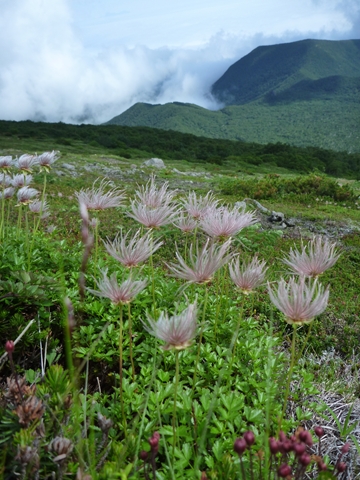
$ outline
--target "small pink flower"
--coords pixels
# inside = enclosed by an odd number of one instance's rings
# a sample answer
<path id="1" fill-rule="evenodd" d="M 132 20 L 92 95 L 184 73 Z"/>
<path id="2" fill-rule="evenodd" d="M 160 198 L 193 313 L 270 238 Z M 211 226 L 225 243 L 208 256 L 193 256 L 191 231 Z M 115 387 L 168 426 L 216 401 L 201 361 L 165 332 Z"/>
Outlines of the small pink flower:
<path id="1" fill-rule="evenodd" d="M 189 253 L 189 266 L 177 250 L 176 254 L 179 264 L 171 264 L 167 265 L 171 272 L 171 275 L 185 280 L 190 283 L 206 283 L 210 281 L 217 270 L 230 261 L 232 254 L 227 253 L 232 241 L 229 240 L 221 245 L 218 245 L 214 243 L 209 244 L 209 238 L 200 251 L 198 243 L 196 246 L 196 252 L 194 253 L 193 245 L 190 246 Z"/>
<path id="2" fill-rule="evenodd" d="M 109 240 L 104 243 L 105 248 L 110 255 L 126 267 L 133 267 L 147 260 L 155 251 L 159 249 L 163 242 L 157 242 L 153 240 L 150 231 L 141 237 L 139 229 L 132 237 L 128 238 L 130 233 L 123 235 L 122 231 L 118 234 L 112 242 Z"/>
<path id="3" fill-rule="evenodd" d="M 12 185 L 12 178 L 8 175 L 4 173 L 0 173 L 0 184 L 2 188 L 8 187 Z"/>
<path id="4" fill-rule="evenodd" d="M 267 269 L 265 266 L 267 262 L 258 260 L 256 255 L 249 263 L 245 263 L 241 266 L 238 258 L 229 265 L 229 269 L 230 275 L 233 281 L 238 288 L 245 294 L 250 294 L 256 288 L 263 283 Z"/>
<path id="5" fill-rule="evenodd" d="M 287 283 L 283 278 L 279 281 L 277 292 L 273 291 L 268 282 L 268 288 L 270 299 L 277 308 L 284 313 L 287 323 L 295 325 L 297 324 L 310 323 L 314 318 L 322 313 L 327 307 L 329 295 L 329 288 L 324 289 L 322 285 L 318 284 L 316 280 L 312 283 L 307 283 L 305 277 L 301 276 L 296 280 L 293 276 Z"/>
<path id="6" fill-rule="evenodd" d="M 148 228 L 153 229 L 169 224 L 173 221 L 177 213 L 175 210 L 175 206 L 168 205 L 164 205 L 156 208 L 150 208 L 149 206 L 138 203 L 139 202 L 131 201 L 131 211 L 127 215 L 142 224 Z"/>
<path id="7" fill-rule="evenodd" d="M 34 166 L 38 164 L 37 157 L 34 155 L 24 154 L 19 157 L 19 158 L 15 160 L 15 166 L 20 170 L 26 173 L 31 173 Z"/>
<path id="8" fill-rule="evenodd" d="M 209 210 L 206 216 L 200 220 L 200 226 L 210 237 L 228 238 L 237 234 L 244 228 L 254 224 L 258 221 L 253 212 L 248 212 L 240 211 L 235 207 L 231 210 L 225 207 L 220 207 L 220 208 Z"/>
<path id="9" fill-rule="evenodd" d="M 110 181 L 102 180 L 97 188 L 96 186 L 97 179 L 93 184 L 92 188 L 86 189 L 79 192 L 74 192 L 80 204 L 84 204 L 88 210 L 103 210 L 109 208 L 117 207 L 122 205 L 124 200 L 125 196 L 124 192 L 116 188 L 113 188 L 107 191 L 106 190 L 110 185 Z"/>
<path id="10" fill-rule="evenodd" d="M 97 296 L 109 298 L 113 304 L 117 305 L 122 304 L 130 303 L 135 297 L 139 293 L 147 286 L 147 280 L 134 280 L 131 275 L 119 285 L 116 277 L 116 273 L 113 273 L 109 278 L 107 275 L 107 270 L 102 271 L 103 278 L 99 281 L 95 280 L 99 290 L 87 289 L 92 293 Z"/>
<path id="11" fill-rule="evenodd" d="M 9 173 L 14 163 L 12 159 L 12 156 L 0 156 L 0 170 L 1 170 L 6 173 Z"/>
<path id="12" fill-rule="evenodd" d="M 284 263 L 288 265 L 294 273 L 311 277 L 316 277 L 320 275 L 335 264 L 340 255 L 336 250 L 336 243 L 330 243 L 327 239 L 323 240 L 319 235 L 309 242 L 307 246 L 303 247 L 301 253 L 300 251 L 291 249 L 287 259 L 283 259 Z"/>
<path id="13" fill-rule="evenodd" d="M 166 312 L 161 312 L 159 319 L 156 321 L 147 314 L 147 323 L 142 322 L 146 330 L 155 337 L 165 342 L 165 346 L 161 347 L 165 350 L 173 349 L 180 350 L 184 349 L 191 345 L 192 341 L 196 335 L 197 327 L 197 304 L 191 304 L 184 310 L 180 314 L 169 317 Z"/>
<path id="14" fill-rule="evenodd" d="M 27 187 L 29 186 L 25 186 L 21 188 L 20 188 L 17 193 L 17 198 L 18 204 L 29 204 L 39 193 L 39 191 L 33 188 Z"/>
<path id="15" fill-rule="evenodd" d="M 196 192 L 193 191 L 188 194 L 188 196 L 181 202 L 186 212 L 193 218 L 197 220 L 204 218 L 208 211 L 216 208 L 218 204 L 218 200 L 216 200 L 212 192 L 210 191 L 204 196 L 197 196 Z"/>
<path id="16" fill-rule="evenodd" d="M 150 179 L 145 186 L 139 186 L 139 189 L 135 193 L 138 198 L 137 201 L 146 206 L 152 208 L 158 208 L 170 204 L 176 192 L 174 191 L 168 191 L 168 182 L 165 182 L 161 187 L 157 187 L 155 183 L 155 177 L 152 175 Z"/>
<path id="17" fill-rule="evenodd" d="M 33 179 L 33 176 L 30 174 L 27 175 L 23 174 L 17 174 L 13 176 L 11 181 L 13 186 L 16 188 L 20 188 L 24 186 L 29 186 L 31 183 Z"/>
<path id="18" fill-rule="evenodd" d="M 14 187 L 6 187 L 2 193 L 0 190 L 0 198 L 9 199 L 13 197 L 15 193 L 15 191 Z"/>
<path id="19" fill-rule="evenodd" d="M 184 233 L 188 233 L 192 231 L 196 228 L 198 224 L 194 218 L 188 215 L 184 215 L 183 212 L 173 223 L 174 226 L 178 228 Z"/>
<path id="20" fill-rule="evenodd" d="M 42 213 L 41 214 L 41 219 L 45 219 L 46 218 L 50 215 L 48 203 L 46 201 L 42 202 L 41 200 L 36 200 L 29 204 L 29 208 L 31 212 L 38 214 Z"/>
<path id="21" fill-rule="evenodd" d="M 40 167 L 40 171 L 44 170 L 45 172 L 49 172 L 51 168 L 51 166 L 59 157 L 60 156 L 58 151 L 53 151 L 51 152 L 45 152 L 40 155 L 37 157 L 38 163 Z"/>

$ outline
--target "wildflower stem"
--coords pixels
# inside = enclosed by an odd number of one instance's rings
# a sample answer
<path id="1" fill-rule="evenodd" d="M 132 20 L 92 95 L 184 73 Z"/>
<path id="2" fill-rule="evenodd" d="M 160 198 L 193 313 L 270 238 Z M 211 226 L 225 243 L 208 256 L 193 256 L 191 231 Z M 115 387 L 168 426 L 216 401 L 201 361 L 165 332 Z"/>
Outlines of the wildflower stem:
<path id="1" fill-rule="evenodd" d="M 176 413 L 177 401 L 177 394 L 179 379 L 179 351 L 175 349 L 175 378 L 174 395 L 173 416 L 172 422 L 173 432 L 173 462 L 175 458 L 176 434 L 176 423 L 177 417 Z"/>
<path id="2" fill-rule="evenodd" d="M 313 322 L 311 322 L 309 326 L 307 334 L 303 345 L 299 354 L 296 358 L 296 364 L 302 356 L 306 347 L 308 340 L 309 339 L 312 328 Z"/>
<path id="3" fill-rule="evenodd" d="M 241 455 L 240 457 L 240 468 L 241 476 L 242 480 L 246 480 L 246 476 L 243 462 Z"/>
<path id="4" fill-rule="evenodd" d="M 218 320 L 220 315 L 220 311 L 222 306 L 223 301 L 223 297 L 222 293 L 224 289 L 225 275 L 225 273 L 221 274 L 222 273 L 218 272 L 219 277 L 218 281 L 217 296 L 218 299 L 216 313 L 214 325 L 214 335 L 215 341 L 216 343 L 217 330 Z"/>
<path id="5" fill-rule="evenodd" d="M 5 197 L 4 193 L 5 189 L 5 175 L 3 181 L 2 185 L 1 204 L 1 215 L 0 234 L 0 238 L 1 240 L 4 236 L 4 230 L 5 224 L 4 226 L 5 214 Z"/>
<path id="6" fill-rule="evenodd" d="M 132 370 L 132 377 L 133 383 L 135 380 L 135 369 L 133 357 L 133 346 L 132 329 L 132 325 L 131 308 L 131 304 L 129 301 L 128 306 L 128 312 L 129 332 L 129 351 L 130 359 Z"/>
<path id="7" fill-rule="evenodd" d="M 98 219 L 96 219 L 95 224 L 94 230 L 95 236 L 94 234 L 95 239 L 94 241 L 95 245 L 94 258 L 94 277 L 96 277 L 97 264 L 98 254 Z M 94 284 L 94 288 L 96 285 L 97 284 Z"/>
<path id="8" fill-rule="evenodd" d="M 242 319 L 243 319 L 243 313 L 245 300 L 245 296 L 243 293 L 242 298 L 242 300 L 240 309 L 239 318 L 237 324 L 237 326 L 235 332 L 235 341 L 233 345 L 231 358 L 229 364 L 229 370 L 228 368 L 229 374 L 228 381 L 229 389 L 230 387 L 231 381 L 231 377 L 232 369 L 236 353 L 237 340 L 240 327 Z"/>
<path id="9" fill-rule="evenodd" d="M 30 259 L 32 254 L 35 238 L 40 225 L 45 203 L 45 194 L 47 182 L 47 175 L 45 171 L 44 176 L 44 182 L 41 199 L 40 210 L 38 217 L 38 220 L 35 225 L 35 216 L 34 219 L 34 226 L 32 234 L 32 238 L 30 247 L 29 252 L 29 264 L 28 269 L 30 269 Z"/>
<path id="10" fill-rule="evenodd" d="M 153 257 L 153 253 L 150 254 L 149 261 L 151 270 L 152 282 L 152 288 L 153 308 L 153 315 L 156 316 L 156 307 L 155 288 L 155 281 L 154 268 Z M 150 231 L 151 250 L 152 252 L 153 246 L 153 233 L 151 229 Z"/>
<path id="11" fill-rule="evenodd" d="M 290 366 L 288 374 L 285 392 L 284 401 L 283 407 L 280 420 L 279 423 L 278 433 L 279 433 L 281 428 L 287 405 L 289 395 L 291 379 L 292 379 L 293 370 L 295 363 L 295 346 L 297 329 L 297 325 L 293 325 L 293 331 L 291 349 L 291 357 Z"/>
<path id="12" fill-rule="evenodd" d="M 207 305 L 208 297 L 208 289 L 206 285 L 205 286 L 205 293 L 203 311 L 203 315 L 200 330 L 198 346 L 197 354 L 195 362 L 195 367 L 193 379 L 192 396 L 194 395 L 195 389 L 199 362 L 201 349 L 202 341 L 203 334 L 205 326 L 205 318 Z"/>
<path id="13" fill-rule="evenodd" d="M 22 208 L 22 204 L 20 203 L 18 212 L 17 229 L 16 240 L 18 240 L 19 236 L 19 234 L 21 227 Z"/>
<path id="14" fill-rule="evenodd" d="M 120 399 L 122 415 L 123 423 L 124 435 L 126 439 L 127 435 L 124 403 L 123 392 L 123 305 L 121 302 L 119 305 L 119 370 L 120 386 L 119 384 Z"/>

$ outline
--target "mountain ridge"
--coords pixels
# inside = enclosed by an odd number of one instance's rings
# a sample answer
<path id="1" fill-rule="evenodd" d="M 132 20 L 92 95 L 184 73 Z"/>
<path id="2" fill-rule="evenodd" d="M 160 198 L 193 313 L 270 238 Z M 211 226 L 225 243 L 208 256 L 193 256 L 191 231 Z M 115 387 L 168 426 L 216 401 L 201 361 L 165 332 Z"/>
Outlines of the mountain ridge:
<path id="1" fill-rule="evenodd" d="M 200 136 L 264 143 L 279 142 L 300 146 L 316 146 L 341 151 L 360 152 L 360 40 L 331 41 L 310 39 L 290 43 L 258 47 L 235 63 L 213 84 L 211 92 L 216 99 L 224 105 L 220 110 L 211 111 L 197 105 L 173 102 L 162 105 L 156 104 L 137 103 L 121 114 L 105 123 L 132 126 L 146 126 L 168 130 L 175 130 Z"/>

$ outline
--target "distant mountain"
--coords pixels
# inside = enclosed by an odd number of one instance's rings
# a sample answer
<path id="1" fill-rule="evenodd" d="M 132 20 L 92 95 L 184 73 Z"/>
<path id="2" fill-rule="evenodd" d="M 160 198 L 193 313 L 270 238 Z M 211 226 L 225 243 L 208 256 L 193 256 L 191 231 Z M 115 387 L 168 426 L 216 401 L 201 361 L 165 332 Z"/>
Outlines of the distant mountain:
<path id="1" fill-rule="evenodd" d="M 315 40 L 305 40 L 297 42 L 258 47 L 230 67 L 220 79 L 212 86 L 212 94 L 227 105 L 239 105 L 258 100 L 274 99 L 279 95 L 292 89 L 299 94 L 301 99 L 306 96 L 306 91 L 312 94 L 315 89 L 319 95 L 332 92 L 328 88 L 332 81 L 320 83 L 315 83 L 321 79 L 348 77 L 354 78 L 360 78 L 360 40 L 337 41 Z M 296 95 L 293 100 L 300 98 Z"/>
<path id="2" fill-rule="evenodd" d="M 146 126 L 178 131 L 215 138 L 222 138 L 264 143 L 279 142 L 302 146 L 316 146 L 341 151 L 360 151 L 360 40 L 337 41 L 315 40 L 306 40 L 284 44 L 258 47 L 230 67 L 214 84 L 211 91 L 214 97 L 226 106 L 219 111 L 210 111 L 195 105 L 176 102 L 160 105 L 138 103 L 106 123 L 133 126 Z"/>

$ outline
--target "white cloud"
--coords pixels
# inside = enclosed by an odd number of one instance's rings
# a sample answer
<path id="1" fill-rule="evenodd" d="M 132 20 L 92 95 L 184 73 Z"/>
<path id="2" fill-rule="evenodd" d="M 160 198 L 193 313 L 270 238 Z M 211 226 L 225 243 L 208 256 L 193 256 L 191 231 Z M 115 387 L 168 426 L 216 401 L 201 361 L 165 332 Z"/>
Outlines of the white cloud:
<path id="1" fill-rule="evenodd" d="M 281 34 L 261 33 L 261 22 L 248 33 L 245 28 L 231 33 L 231 29 L 214 29 L 212 35 L 205 34 L 200 28 L 199 18 L 193 15 L 189 16 L 189 31 L 183 19 L 179 18 L 179 24 L 188 32 L 199 22 L 199 34 L 195 42 L 183 40 L 187 47 L 173 47 L 149 48 L 134 41 L 129 32 L 122 32 L 132 47 L 117 43 L 112 37 L 111 25 L 117 27 L 118 19 L 130 18 L 130 10 L 113 9 L 111 0 L 101 11 L 99 2 L 72 0 L 77 16 L 89 10 L 89 14 L 83 22 L 74 17 L 68 0 L 0 0 L 1 15 L 0 20 L 0 118 L 16 120 L 24 119 L 72 122 L 104 122 L 128 108 L 136 102 L 163 103 L 171 101 L 191 102 L 209 108 L 218 107 L 208 94 L 211 86 L 225 71 L 230 65 L 257 46 L 296 40 L 304 38 L 342 38 L 343 32 L 338 30 L 329 31 L 319 22 L 320 27 L 311 31 L 302 31 L 294 29 L 296 17 L 283 24 Z M 349 21 L 354 13 L 352 0 L 326 0 L 333 2 L 331 12 L 341 8 L 341 15 Z M 139 10 L 138 16 L 144 28 L 137 38 L 147 39 L 147 34 L 146 11 Z M 160 17 L 158 24 L 149 24 L 159 37 L 172 29 L 169 25 L 162 26 Z M 95 47 L 97 37 L 100 41 L 108 32 L 106 46 Z M 316 4 L 315 9 L 321 9 L 323 0 L 305 0 Z M 162 11 L 153 9 L 152 22 Z M 92 32 L 92 38 L 86 40 L 86 32 Z M 244 10 L 244 22 L 250 23 Z M 171 11 L 168 4 L 167 11 L 163 14 L 170 15 Z M 100 13 L 107 19 L 103 23 Z M 143 0 L 137 0 L 138 7 Z M 205 6 L 199 2 L 197 7 Z"/>

